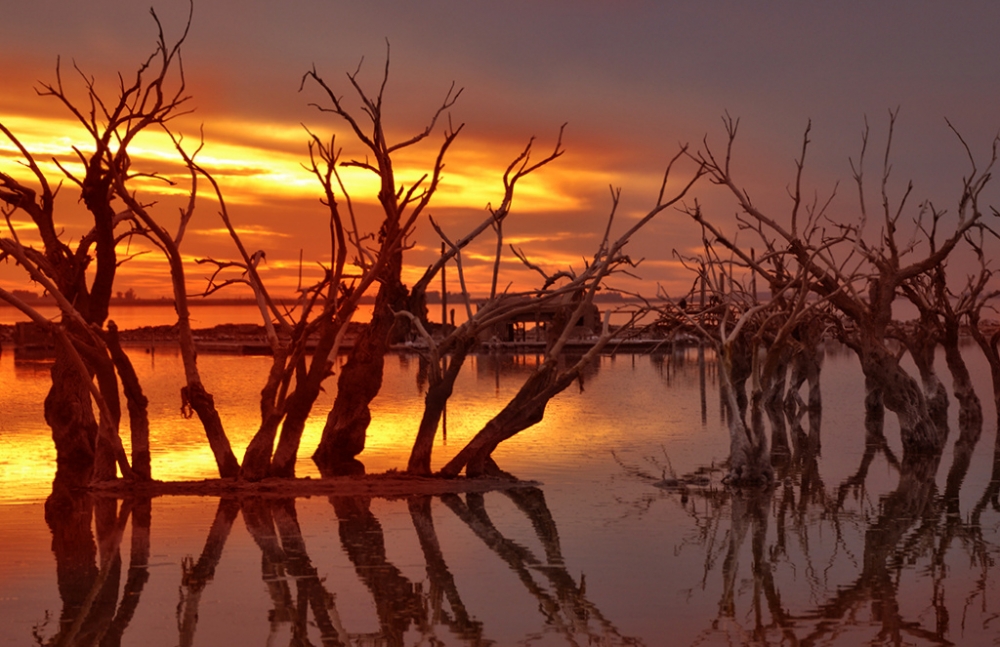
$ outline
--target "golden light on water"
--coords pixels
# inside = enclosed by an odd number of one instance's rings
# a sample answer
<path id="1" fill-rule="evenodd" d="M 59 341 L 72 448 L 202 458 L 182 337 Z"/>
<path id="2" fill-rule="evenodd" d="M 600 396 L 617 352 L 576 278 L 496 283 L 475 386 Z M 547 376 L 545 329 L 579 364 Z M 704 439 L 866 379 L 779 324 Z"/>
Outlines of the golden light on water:
<path id="1" fill-rule="evenodd" d="M 196 480 L 218 477 L 217 468 L 198 418 L 184 419 L 179 412 L 179 392 L 184 375 L 175 349 L 161 344 L 153 354 L 140 347 L 130 347 L 129 353 L 149 401 L 153 477 L 162 480 Z M 48 427 L 44 423 L 42 404 L 50 382 L 46 362 L 8 376 L 9 389 L 0 402 L 7 412 L 17 400 L 17 417 L 9 417 L 8 428 L 0 437 L 4 487 L 0 493 L 0 503 L 43 499 L 50 489 L 55 470 L 55 454 Z M 486 357 L 470 357 L 449 406 L 446 436 L 441 430 L 435 443 L 433 465 L 439 468 L 466 444 L 507 403 L 538 360 L 526 355 L 496 368 Z M 370 473 L 405 468 L 423 410 L 423 394 L 415 380 L 417 356 L 388 355 L 382 392 L 372 404 L 372 421 L 362 459 Z M 236 457 L 240 458 L 260 424 L 257 397 L 271 359 L 264 357 L 202 355 L 199 362 L 206 386 L 213 394 Z M 553 416 L 504 445 L 500 454 L 509 468 L 538 460 L 531 455 L 541 450 L 550 459 L 580 451 L 580 436 L 574 425 L 560 424 L 558 420 L 586 420 L 588 403 L 572 389 L 552 402 Z M 320 477 L 310 458 L 319 441 L 336 389 L 336 375 L 329 380 L 308 421 L 300 446 L 297 476 Z M 131 453 L 127 413 L 121 423 L 121 437 L 127 453 Z M 5 373 L 13 373 L 13 357 L 4 354 L 0 366 Z M 554 469 L 570 469 L 565 456 L 553 462 Z"/>

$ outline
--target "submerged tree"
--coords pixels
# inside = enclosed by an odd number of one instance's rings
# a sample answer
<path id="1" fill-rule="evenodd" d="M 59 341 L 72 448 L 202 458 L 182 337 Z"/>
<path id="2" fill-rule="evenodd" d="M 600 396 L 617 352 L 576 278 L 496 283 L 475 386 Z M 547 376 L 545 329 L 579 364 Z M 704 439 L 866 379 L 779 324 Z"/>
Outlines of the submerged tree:
<path id="1" fill-rule="evenodd" d="M 232 224 L 221 190 L 208 171 L 192 162 L 190 167 L 211 180 L 218 196 L 221 217 L 241 256 L 237 261 L 208 260 L 218 266 L 208 292 L 233 283 L 246 283 L 253 289 L 266 326 L 273 357 L 272 366 L 261 394 L 261 426 L 247 449 L 239 475 L 251 481 L 268 476 L 292 477 L 306 420 L 326 380 L 333 374 L 334 363 L 344 336 L 361 299 L 373 285 L 378 285 L 373 318 L 357 339 L 339 378 L 337 402 L 330 416 L 346 421 L 337 433 L 325 432 L 313 458 L 325 474 L 333 473 L 360 450 L 370 415 L 368 405 L 380 389 L 384 354 L 388 351 L 396 311 L 405 307 L 407 292 L 401 281 L 402 257 L 415 228 L 440 185 L 445 154 L 463 127 L 447 125 L 428 172 L 408 187 L 395 179 L 392 156 L 429 138 L 439 118 L 452 106 L 460 93 L 451 88 L 423 131 L 403 141 L 389 144 L 383 117 L 383 95 L 389 72 L 389 57 L 377 92 L 372 96 L 360 85 L 359 70 L 347 76 L 362 105 L 367 125 L 355 118 L 314 69 L 304 76 L 303 84 L 311 78 L 326 91 L 335 107 L 323 110 L 335 113 L 347 123 L 352 134 L 374 156 L 374 161 L 355 159 L 342 161 L 336 138 L 327 143 L 310 133 L 308 168 L 320 182 L 329 216 L 330 255 L 319 281 L 301 290 L 294 310 L 282 310 L 256 269 L 265 252 L 248 252 Z M 379 201 L 384 216 L 371 231 L 363 230 L 355 216 L 352 200 L 337 168 L 347 166 L 375 173 L 380 179 Z M 344 453 L 337 448 L 344 443 L 361 446 Z"/>
<path id="2" fill-rule="evenodd" d="M 86 132 L 87 144 L 74 146 L 72 155 L 82 168 L 53 159 L 67 181 L 79 189 L 80 199 L 92 219 L 89 230 L 74 244 L 67 242 L 62 216 L 55 211 L 61 182 L 55 183 L 46 176 L 37 157 L 2 123 L 0 130 L 17 149 L 35 187 L 5 172 L 0 172 L 0 197 L 9 235 L 0 240 L 0 257 L 22 266 L 30 279 L 55 298 L 62 314 L 59 323 L 49 322 L 30 306 L 6 290 L 0 295 L 57 339 L 52 387 L 45 401 L 46 420 L 52 429 L 57 452 L 58 476 L 72 483 L 115 479 L 117 467 L 126 478 L 150 478 L 150 460 L 146 400 L 127 355 L 121 350 L 115 325 L 107 317 L 118 266 L 129 259 L 120 257 L 119 244 L 149 233 L 155 221 L 144 219 L 135 186 L 139 179 L 166 180 L 152 171 L 135 169 L 128 148 L 146 131 L 165 129 L 169 121 L 186 112 L 188 103 L 179 51 L 186 37 L 191 14 L 181 36 L 171 45 L 166 41 L 159 19 L 153 11 L 158 33 L 155 50 L 138 68 L 130 82 L 121 76 L 115 98 L 108 102 L 97 89 L 96 81 L 77 67 L 83 87 L 83 100 L 75 99 L 63 83 L 61 66 L 57 64 L 55 83 L 42 84 L 39 94 L 59 100 Z M 127 462 L 119 435 L 120 411 L 119 380 L 123 385 L 130 416 L 133 462 Z M 14 223 L 18 213 L 28 216 L 30 227 Z M 180 243 L 180 232 L 175 239 L 163 238 L 159 243 Z M 119 198 L 125 203 L 124 208 L 114 206 Z M 181 233 L 187 220 L 182 216 Z"/>
<path id="3" fill-rule="evenodd" d="M 616 333 L 610 326 L 610 311 L 605 312 L 602 328 L 580 357 L 567 361 L 564 351 L 576 324 L 593 305 L 595 296 L 612 274 L 634 266 L 625 249 L 632 238 L 662 212 L 679 203 L 704 173 L 700 165 L 681 186 L 671 194 L 667 194 L 667 184 L 676 162 L 687 155 L 687 148 L 683 146 L 668 164 L 654 207 L 629 226 L 617 239 L 610 238 L 620 197 L 620 190 L 612 190 L 612 207 L 603 236 L 594 255 L 580 272 L 565 270 L 550 274 L 532 264 L 522 253 L 518 254 L 522 261 L 540 272 L 545 280 L 535 299 L 550 291 L 566 295 L 548 335 L 546 346 L 540 362 L 508 404 L 488 422 L 440 471 L 442 476 L 455 477 L 464 470 L 467 476 L 473 477 L 501 472 L 491 456 L 499 444 L 541 421 L 549 401 L 579 379 L 587 367 L 604 349 Z"/>
<path id="4" fill-rule="evenodd" d="M 901 244 L 899 231 L 913 184 L 908 185 L 902 198 L 894 205 L 889 196 L 890 154 L 897 113 L 891 113 L 880 184 L 881 226 L 877 242 L 870 242 L 865 231 L 870 216 L 865 201 L 864 165 L 868 142 L 868 130 L 863 134 L 861 156 L 852 167 L 860 198 L 860 214 L 856 222 L 818 222 L 827 205 L 814 204 L 807 211 L 809 224 L 804 228 L 798 223 L 803 202 L 800 189 L 805 152 L 809 142 L 807 128 L 794 191 L 792 216 L 786 221 L 762 211 L 733 177 L 731 166 L 738 121 L 725 119 L 728 140 L 724 157 L 717 156 L 707 143 L 696 158 L 705 164 L 712 181 L 729 192 L 741 208 L 737 226 L 763 242 L 769 250 L 778 250 L 807 271 L 811 292 L 828 301 L 843 316 L 839 336 L 858 355 L 866 380 L 868 413 L 877 418 L 883 406 L 898 415 L 905 451 L 940 453 L 944 445 L 946 431 L 936 424 L 924 388 L 900 366 L 898 354 L 886 343 L 892 323 L 892 304 L 906 285 L 942 265 L 968 234 L 982 227 L 984 217 L 977 200 L 989 180 L 992 163 L 964 179 L 953 226 L 948 233 L 940 233 L 940 213 L 934 217 L 933 234 L 919 225 L 922 209 L 915 219 L 913 243 Z M 703 217 L 702 221 L 719 242 L 770 283 L 777 278 L 773 269 L 757 261 L 718 226 Z"/>
<path id="5" fill-rule="evenodd" d="M 355 264 L 377 277 L 378 285 L 372 317 L 352 349 L 338 379 L 337 396 L 326 422 L 319 445 L 312 456 L 322 473 L 337 473 L 364 448 L 366 431 L 371 418 L 369 406 L 381 387 L 385 355 L 392 343 L 397 312 L 406 309 L 409 294 L 401 278 L 404 249 L 415 225 L 427 209 L 439 185 L 445 152 L 463 128 L 447 127 L 431 171 L 408 187 L 396 178 L 393 157 L 401 151 L 420 143 L 431 134 L 439 117 L 454 104 L 461 92 L 452 86 L 424 130 L 405 140 L 392 144 L 386 135 L 383 117 L 383 93 L 388 77 L 389 55 L 378 92 L 371 96 L 359 85 L 357 72 L 347 76 L 363 105 L 362 110 L 370 123 L 363 126 L 314 68 L 302 79 L 313 81 L 323 90 L 330 102 L 329 106 L 314 105 L 323 112 L 332 113 L 345 121 L 353 135 L 373 157 L 363 160 L 353 159 L 343 164 L 372 172 L 380 180 L 378 199 L 383 215 L 373 250 L 361 250 Z"/>

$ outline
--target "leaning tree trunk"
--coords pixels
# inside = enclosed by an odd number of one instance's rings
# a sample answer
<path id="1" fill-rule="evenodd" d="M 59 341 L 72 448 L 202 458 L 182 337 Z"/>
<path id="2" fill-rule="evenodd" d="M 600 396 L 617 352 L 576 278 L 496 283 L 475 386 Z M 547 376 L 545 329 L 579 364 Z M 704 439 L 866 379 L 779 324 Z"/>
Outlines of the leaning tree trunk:
<path id="1" fill-rule="evenodd" d="M 165 236 L 161 240 L 168 244 L 168 258 L 174 295 L 174 303 L 178 318 L 179 344 L 187 384 L 181 389 L 182 411 L 186 417 L 192 412 L 196 413 L 203 427 L 212 452 L 215 458 L 220 476 L 224 478 L 236 478 L 239 473 L 239 464 L 233 452 L 215 405 L 213 396 L 204 388 L 197 365 L 197 355 L 190 323 L 190 313 L 188 308 L 186 283 L 180 253 L 169 237 Z"/>
<path id="2" fill-rule="evenodd" d="M 955 321 L 946 321 L 942 344 L 945 351 L 946 362 L 953 379 L 953 389 L 955 397 L 959 404 L 959 422 L 960 428 L 982 426 L 983 420 L 983 415 L 981 402 L 973 387 L 971 377 L 959 347 L 959 323 Z"/>
<path id="3" fill-rule="evenodd" d="M 929 327 L 934 324 L 918 325 L 914 334 L 904 336 L 904 343 L 916 366 L 923 385 L 927 409 L 932 419 L 938 427 L 947 433 L 947 412 L 949 404 L 947 391 L 937 374 L 934 367 L 935 356 L 938 343 L 936 336 L 930 332 Z"/>
<path id="4" fill-rule="evenodd" d="M 876 393 L 884 406 L 898 416 L 901 438 L 905 452 L 938 453 L 942 450 L 945 438 L 941 428 L 937 425 L 931 415 L 924 395 L 916 380 L 901 368 L 897 359 L 879 341 L 865 337 L 857 348 L 869 395 L 865 405 L 875 401 Z"/>
<path id="5" fill-rule="evenodd" d="M 959 492 L 970 465 L 973 452 L 981 436 L 983 423 L 983 416 L 981 403 L 973 387 L 970 374 L 959 347 L 959 322 L 953 317 L 947 317 L 945 321 L 942 345 L 945 351 L 945 359 L 953 379 L 953 390 L 959 405 L 959 436 L 954 445 L 952 465 L 947 475 L 944 499 L 950 513 L 959 515 L 958 498 Z"/>
<path id="6" fill-rule="evenodd" d="M 407 473 L 428 476 L 431 472 L 431 458 L 434 440 L 445 407 L 452 394 L 455 381 L 476 339 L 470 337 L 461 341 L 448 358 L 442 359 L 447 364 L 443 370 L 439 367 L 431 367 L 430 381 L 425 398 L 425 408 L 408 462 Z"/>
<path id="7" fill-rule="evenodd" d="M 261 392 L 261 424 L 245 450 L 240 469 L 240 479 L 255 481 L 265 478 L 268 474 L 277 433 L 285 412 L 284 406 L 279 405 L 279 393 L 282 388 L 283 375 L 286 368 L 290 348 L 285 345 L 277 345 L 273 351 L 272 363 L 267 381 Z"/>
<path id="8" fill-rule="evenodd" d="M 821 354 L 818 341 L 807 337 L 796 350 L 791 361 L 791 374 L 784 404 L 789 416 L 800 414 L 802 409 L 819 410 L 822 406 L 822 400 L 820 386 Z M 807 400 L 803 400 L 799 392 L 802 386 L 808 383 L 808 393 Z"/>
<path id="9" fill-rule="evenodd" d="M 780 349 L 769 349 L 762 376 L 760 392 L 754 394 L 754 405 L 755 411 L 754 424 L 762 427 L 754 433 L 764 434 L 760 413 L 761 409 L 766 414 L 771 426 L 771 439 L 772 453 L 774 457 L 780 456 L 787 460 L 791 452 L 787 430 L 785 411 L 783 407 L 790 356 L 789 348 L 785 347 Z"/>
<path id="10" fill-rule="evenodd" d="M 284 409 L 285 416 L 277 446 L 270 463 L 269 474 L 276 477 L 292 478 L 295 474 L 294 468 L 302 435 L 313 406 L 321 391 L 323 382 L 331 373 L 333 364 L 331 358 L 341 327 L 328 321 L 313 352 L 313 359 L 307 372 L 303 363 L 300 372 L 304 374 L 298 381 L 294 390 L 286 399 Z"/>
<path id="11" fill-rule="evenodd" d="M 270 475 L 274 477 L 293 478 L 295 474 L 294 468 L 297 457 L 297 453 L 302 434 L 313 405 L 320 392 L 321 377 L 314 377 L 310 375 L 288 398 L 286 406 L 286 415 L 276 449 L 271 461 Z"/>
<path id="12" fill-rule="evenodd" d="M 450 461 L 439 471 L 442 476 L 452 478 L 458 476 L 464 468 L 467 476 L 473 478 L 497 471 L 490 455 L 500 443 L 541 421 L 549 400 L 567 387 L 576 379 L 576 374 L 559 373 L 556 358 L 550 358 L 530 376 L 512 400 Z"/>
<path id="13" fill-rule="evenodd" d="M 389 267 L 377 294 L 371 322 L 366 326 L 356 342 L 340 374 L 336 399 L 325 424 L 320 443 L 312 457 L 323 475 L 337 475 L 347 466 L 356 466 L 355 458 L 365 447 L 367 429 L 371 420 L 370 404 L 381 390 L 385 356 L 391 344 L 390 336 L 396 320 L 394 312 L 406 305 L 407 290 L 400 280 L 398 270 L 399 258 L 395 273 Z"/>

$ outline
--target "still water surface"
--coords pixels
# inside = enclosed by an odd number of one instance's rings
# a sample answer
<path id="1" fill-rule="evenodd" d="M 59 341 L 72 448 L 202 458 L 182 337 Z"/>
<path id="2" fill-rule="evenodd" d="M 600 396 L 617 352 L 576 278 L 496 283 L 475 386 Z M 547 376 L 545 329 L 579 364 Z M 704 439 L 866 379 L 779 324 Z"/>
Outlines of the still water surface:
<path id="1" fill-rule="evenodd" d="M 654 480 L 720 463 L 728 447 L 715 375 L 710 358 L 702 372 L 694 349 L 658 357 L 621 355 L 603 358 L 583 383 L 553 400 L 542 423 L 501 446 L 495 455 L 502 467 L 540 486 L 513 492 L 390 499 L 345 497 L 221 500 L 210 497 L 160 497 L 149 502 L 106 499 L 65 502 L 50 529 L 43 516 L 54 456 L 40 409 L 48 382 L 47 365 L 15 362 L 8 351 L 0 355 L 0 547 L 0 645 L 57 644 L 184 645 L 860 645 L 1000 645 L 1000 508 L 990 495 L 997 417 L 987 403 L 985 428 L 961 488 L 946 500 L 951 449 L 936 466 L 899 467 L 898 434 L 887 419 L 889 451 L 865 452 L 860 370 L 850 353 L 830 346 L 824 364 L 822 419 L 805 420 L 774 492 L 734 495 L 717 483 L 683 493 L 657 488 Z M 161 346 L 130 351 L 150 400 L 154 475 L 164 480 L 211 477 L 214 465 L 197 424 L 179 416 L 180 359 L 174 349 Z M 449 407 L 447 437 L 439 439 L 433 462 L 439 467 L 511 397 L 534 364 L 534 357 L 479 357 L 469 361 Z M 404 466 L 422 403 L 415 356 L 390 356 L 363 459 L 370 473 Z M 269 359 L 204 355 L 200 366 L 239 454 L 258 422 L 256 399 Z M 303 442 L 298 475 L 317 475 L 309 461 L 333 393 L 319 401 Z M 970 349 L 973 373 L 987 378 L 985 366 Z M 951 441 L 959 435 L 953 402 Z"/>

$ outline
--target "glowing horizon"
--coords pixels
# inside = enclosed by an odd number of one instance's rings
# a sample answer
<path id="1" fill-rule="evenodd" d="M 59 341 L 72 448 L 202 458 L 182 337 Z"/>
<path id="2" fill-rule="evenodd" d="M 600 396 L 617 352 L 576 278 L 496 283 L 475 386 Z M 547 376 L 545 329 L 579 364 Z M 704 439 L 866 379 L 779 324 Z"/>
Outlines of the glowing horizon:
<path id="1" fill-rule="evenodd" d="M 1000 94 L 998 60 L 987 46 L 992 5 L 959 14 L 934 5 L 904 16 L 878 6 L 856 11 L 792 5 L 765 11 L 734 4 L 713 9 L 638 5 L 620 9 L 586 2 L 570 21 L 558 6 L 478 7 L 449 3 L 417 13 L 402 4 L 387 12 L 360 6 L 305 2 L 294 11 L 277 11 L 253 0 L 237 22 L 228 8 L 197 4 L 184 52 L 185 90 L 194 111 L 171 124 L 191 152 L 205 136 L 197 161 L 216 177 L 247 246 L 266 251 L 275 291 L 295 290 L 301 253 L 307 268 L 329 260 L 318 181 L 306 171 L 308 130 L 345 147 L 342 159 L 364 156 L 340 118 L 310 106 L 328 100 L 312 84 L 300 89 L 301 74 L 314 66 L 363 122 L 363 112 L 346 76 L 367 56 L 358 78 L 368 92 L 377 91 L 389 42 L 393 58 L 386 93 L 386 125 L 390 141 L 406 140 L 423 129 L 453 80 L 464 93 L 424 143 L 400 152 L 394 163 L 399 182 L 408 186 L 430 169 L 446 123 L 466 126 L 446 157 L 443 179 L 429 212 L 454 240 L 472 229 L 502 197 L 501 174 L 534 134 L 536 160 L 549 153 L 563 122 L 565 155 L 520 183 L 505 238 L 549 270 L 564 269 L 592 255 L 610 212 L 609 186 L 623 188 L 615 233 L 646 213 L 655 200 L 664 167 L 683 142 L 725 144 L 717 116 L 727 113 L 742 119 L 733 161 L 739 177 L 758 203 L 785 218 L 805 123 L 813 121 L 804 190 L 826 196 L 841 181 L 841 194 L 830 216 L 840 221 L 857 217 L 856 199 L 846 190 L 865 115 L 873 115 L 873 150 L 882 146 L 884 109 L 903 106 L 895 145 L 893 185 L 915 178 L 914 204 L 926 198 L 942 205 L 952 199 L 968 160 L 941 118 L 947 116 L 979 156 L 999 124 L 989 107 Z M 53 184 L 64 178 L 51 156 L 78 170 L 72 144 L 87 148 L 85 134 L 56 99 L 35 95 L 40 82 L 53 82 L 57 55 L 67 93 L 80 101 L 83 89 L 76 65 L 107 99 L 115 93 L 118 71 L 128 80 L 154 47 L 156 31 L 145 7 L 117 0 L 104 0 L 102 12 L 55 0 L 56 12 L 10 11 L 11 33 L 0 47 L 0 120 L 23 140 Z M 650 293 L 658 283 L 686 284 L 672 251 L 697 249 L 701 233 L 686 215 L 665 212 L 630 243 L 629 254 L 645 260 L 642 276 Z M 190 179 L 171 142 L 162 132 L 147 132 L 130 147 L 134 166 L 172 178 L 177 185 L 146 179 L 135 184 L 170 228 Z M 181 249 L 187 259 L 236 257 L 205 182 L 199 183 L 201 202 Z M 120 266 L 117 288 L 156 298 L 171 293 L 158 253 L 148 253 Z M 377 230 L 377 185 L 371 172 L 342 170 L 364 228 Z M 410 284 L 437 255 L 440 241 L 424 218 L 411 239 L 403 279 Z M 466 252 L 466 277 L 475 292 L 488 284 L 494 243 L 487 237 Z M 67 241 L 84 234 L 88 217 L 65 181 L 58 204 Z M 705 183 L 693 195 L 711 216 L 732 225 L 733 200 Z M 187 4 L 156 6 L 168 43 L 182 33 Z M 6 140 L 0 142 L 0 169 L 29 181 L 16 150 Z M 532 285 L 536 276 L 505 256 L 503 284 Z M 0 268 L 0 285 L 31 289 L 23 274 L 9 266 Z M 204 267 L 188 266 L 192 294 L 204 286 Z M 32 240 L 22 214 L 14 214 L 14 224 L 27 242 Z M 667 192 L 683 183 L 690 167 L 676 169 Z M 929 28 L 955 24 L 932 41 L 920 37 Z M 145 249 L 133 238 L 129 253 Z M 842 42 L 857 44 L 845 57 Z"/>

